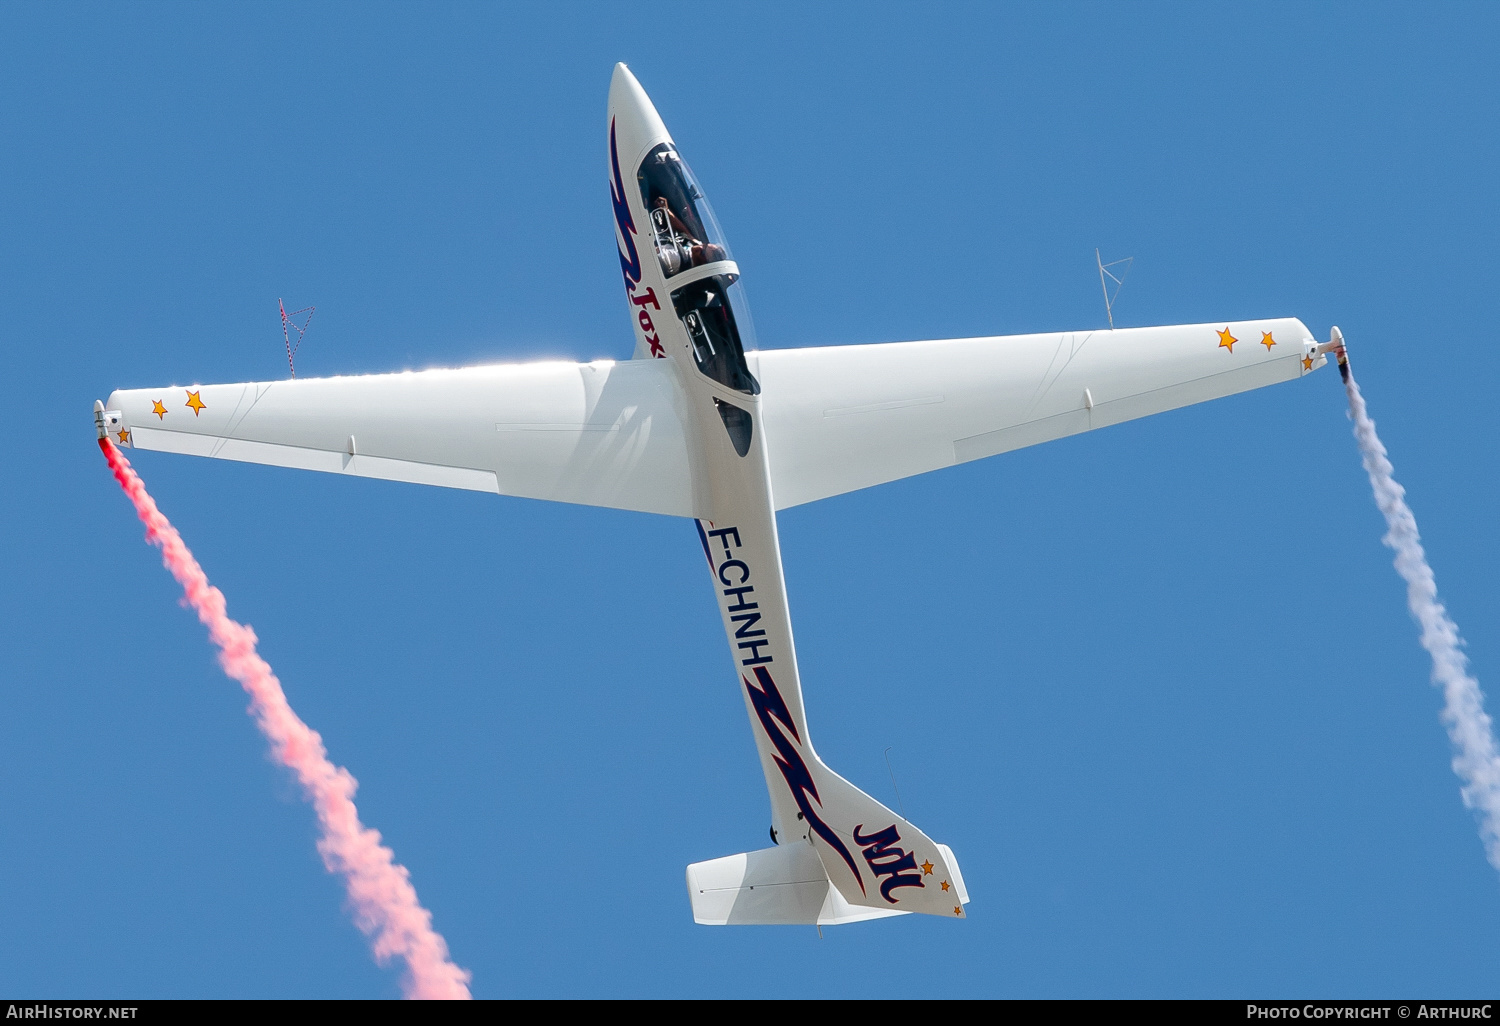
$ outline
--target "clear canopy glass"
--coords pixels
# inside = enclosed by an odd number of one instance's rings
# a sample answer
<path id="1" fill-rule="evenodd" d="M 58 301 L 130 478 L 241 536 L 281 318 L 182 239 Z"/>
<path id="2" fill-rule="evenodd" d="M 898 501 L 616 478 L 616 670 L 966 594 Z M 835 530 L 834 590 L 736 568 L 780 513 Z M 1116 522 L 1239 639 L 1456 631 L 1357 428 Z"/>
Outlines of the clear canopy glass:
<path id="1" fill-rule="evenodd" d="M 706 198 L 691 171 L 672 145 L 664 143 L 652 149 L 640 165 L 638 176 L 643 201 L 649 214 L 655 252 L 664 275 L 669 278 L 686 270 L 712 262 L 732 259 L 726 242 Z"/>
<path id="2" fill-rule="evenodd" d="M 760 386 L 748 368 L 744 353 L 744 344 L 730 296 L 742 299 L 742 293 L 735 287 L 735 276 L 722 274 L 693 281 L 671 293 L 674 309 L 687 331 L 697 365 L 701 372 L 721 384 L 749 395 L 759 394 Z"/>

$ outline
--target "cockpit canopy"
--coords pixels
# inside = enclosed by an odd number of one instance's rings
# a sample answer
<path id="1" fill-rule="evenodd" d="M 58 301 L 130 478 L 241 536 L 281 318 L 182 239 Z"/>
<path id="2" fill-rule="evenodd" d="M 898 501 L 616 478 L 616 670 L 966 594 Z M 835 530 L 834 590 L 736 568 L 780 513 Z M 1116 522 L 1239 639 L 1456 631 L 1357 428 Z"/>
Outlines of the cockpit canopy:
<path id="1" fill-rule="evenodd" d="M 759 394 L 761 387 L 748 369 L 740 327 L 737 323 L 731 297 L 737 290 L 735 277 L 724 273 L 693 281 L 671 293 L 674 309 L 687 332 L 697 366 L 703 374 L 723 385 L 749 395 Z"/>
<path id="2" fill-rule="evenodd" d="M 732 259 L 721 229 L 694 175 L 669 142 L 654 147 L 643 160 L 637 173 L 643 200 L 649 215 L 655 251 L 662 273 L 669 279 L 688 270 Z M 742 325 L 736 318 L 736 310 L 748 317 L 741 288 L 737 284 L 738 274 L 730 267 L 691 281 L 670 293 L 674 309 L 689 337 L 696 364 L 703 374 L 723 385 L 749 395 L 759 394 L 759 385 L 747 367 L 745 342 L 753 343 L 747 318 Z"/>
<path id="3" fill-rule="evenodd" d="M 640 165 L 638 176 L 643 202 L 649 215 L 655 251 L 664 276 L 669 278 L 683 271 L 709 263 L 733 259 L 710 206 L 691 171 L 671 144 L 663 143 L 652 149 Z"/>

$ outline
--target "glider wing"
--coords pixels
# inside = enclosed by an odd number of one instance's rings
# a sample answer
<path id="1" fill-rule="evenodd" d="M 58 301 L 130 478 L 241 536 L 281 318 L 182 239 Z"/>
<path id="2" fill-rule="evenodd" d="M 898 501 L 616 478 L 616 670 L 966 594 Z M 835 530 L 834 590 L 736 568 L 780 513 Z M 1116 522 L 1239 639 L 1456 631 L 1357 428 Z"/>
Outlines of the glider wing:
<path id="1" fill-rule="evenodd" d="M 681 516 L 698 516 L 679 389 L 670 361 L 599 362 L 584 364 L 548 362 L 376 375 L 115 391 L 108 399 L 109 410 L 121 412 L 120 441 L 132 447 Z"/>
<path id="2" fill-rule="evenodd" d="M 1259 321 L 767 351 L 751 355 L 751 366 L 760 381 L 775 505 L 784 508 L 1297 377 L 1326 361 L 1312 352 L 1313 336 L 1298 319 Z"/>

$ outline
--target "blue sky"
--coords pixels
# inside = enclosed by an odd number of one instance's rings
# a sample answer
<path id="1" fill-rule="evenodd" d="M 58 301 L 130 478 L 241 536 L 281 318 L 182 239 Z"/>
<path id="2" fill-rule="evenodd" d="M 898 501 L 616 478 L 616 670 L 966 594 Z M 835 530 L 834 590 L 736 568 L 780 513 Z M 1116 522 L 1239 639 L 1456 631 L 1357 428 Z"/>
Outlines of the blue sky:
<path id="1" fill-rule="evenodd" d="M 612 63 L 631 64 L 708 191 L 743 269 L 763 348 L 1088 328 L 1104 323 L 1093 251 L 1137 261 L 1116 309 L 1121 326 L 1298 315 L 1321 337 L 1338 323 L 1482 682 L 1500 688 L 1494 347 L 1489 341 L 1496 277 L 1496 10 L 1472 5 L 398 5 L 5 6 L 0 74 L 0 288 L 10 427 L 0 492 L 0 992 L 20 996 L 395 996 L 395 974 L 376 968 L 313 849 L 314 819 L 260 740 L 97 455 L 89 408 L 114 387 L 274 378 L 285 372 L 275 301 L 319 307 L 298 367 L 304 375 L 630 353 L 605 183 L 604 106 Z M 889 802 L 886 746 L 910 817 L 958 853 L 974 900 L 966 923 L 911 917 L 833 929 L 695 927 L 681 877 L 686 863 L 764 845 L 768 803 L 691 524 L 666 518 L 143 453 L 136 466 L 284 681 L 293 705 L 359 779 L 363 817 L 390 841 L 480 996 L 1480 996 L 1500 979 L 1500 886 L 1460 800 L 1432 691 L 1330 369 L 1307 379 L 787 511 L 780 527 L 811 725 L 825 760 Z"/>

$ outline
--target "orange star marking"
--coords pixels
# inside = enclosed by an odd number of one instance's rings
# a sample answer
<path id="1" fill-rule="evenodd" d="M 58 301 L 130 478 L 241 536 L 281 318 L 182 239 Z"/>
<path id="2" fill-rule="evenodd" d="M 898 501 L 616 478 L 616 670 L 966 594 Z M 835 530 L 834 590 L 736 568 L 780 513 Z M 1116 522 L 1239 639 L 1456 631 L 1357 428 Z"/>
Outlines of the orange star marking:
<path id="1" fill-rule="evenodd" d="M 962 916 L 963 912 L 961 906 L 954 906 L 954 914 L 957 916 Z"/>
<path id="2" fill-rule="evenodd" d="M 199 392 L 187 391 L 188 399 L 185 405 L 195 411 L 195 417 L 199 415 L 206 406 L 201 400 Z"/>
<path id="3" fill-rule="evenodd" d="M 1302 360 L 1303 367 L 1305 371 L 1311 371 L 1314 361 L 1313 356 L 1307 355 Z"/>
<path id="4" fill-rule="evenodd" d="M 1269 351 L 1271 347 L 1277 344 L 1273 338 L 1272 332 L 1263 332 L 1263 338 L 1261 344 L 1265 346 Z"/>
<path id="5" fill-rule="evenodd" d="M 159 420 L 164 419 L 164 417 L 168 411 L 167 410 L 163 403 L 158 400 L 153 400 L 153 408 L 151 412 L 159 417 Z"/>
<path id="6" fill-rule="evenodd" d="M 931 875 L 933 867 L 929 860 L 920 865 L 923 870 L 924 875 Z"/>
<path id="7" fill-rule="evenodd" d="M 1232 335 L 1226 325 L 1226 329 L 1217 332 L 1220 339 L 1219 347 L 1228 349 L 1232 354 L 1232 346 L 1239 340 Z"/>
<path id="8" fill-rule="evenodd" d="M 122 429 L 117 434 L 121 444 L 127 444 L 129 441 L 129 430 Z"/>
<path id="9" fill-rule="evenodd" d="M 949 882 L 945 880 L 946 881 L 942 881 L 940 885 L 943 892 L 949 891 L 950 886 Z"/>

